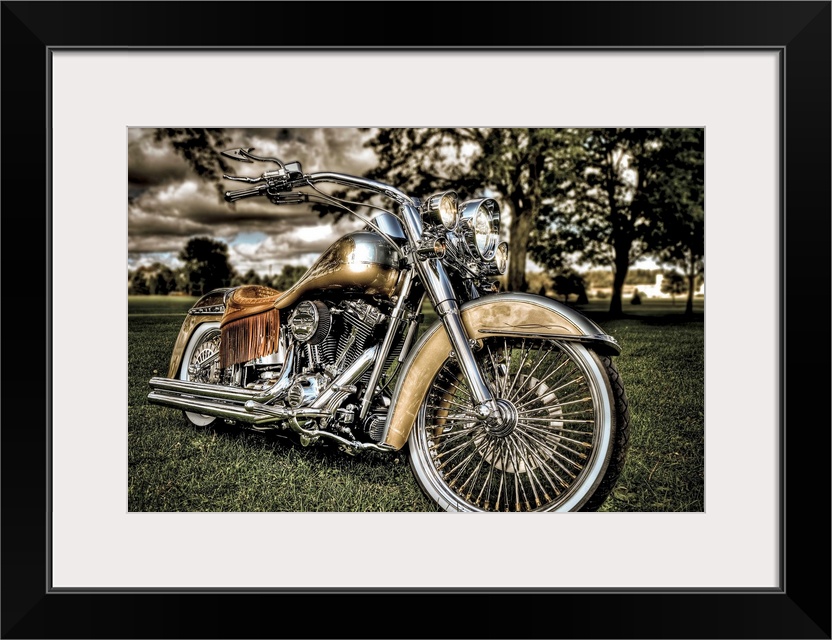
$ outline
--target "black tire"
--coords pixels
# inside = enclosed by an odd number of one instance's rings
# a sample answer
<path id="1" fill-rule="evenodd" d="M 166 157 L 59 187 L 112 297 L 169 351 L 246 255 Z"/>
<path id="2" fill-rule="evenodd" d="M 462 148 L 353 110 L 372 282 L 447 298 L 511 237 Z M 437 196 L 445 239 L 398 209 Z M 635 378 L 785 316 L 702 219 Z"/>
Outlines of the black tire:
<path id="1" fill-rule="evenodd" d="M 625 465 L 630 439 L 630 420 L 628 400 L 622 379 L 612 358 L 604 356 L 599 356 L 599 360 L 604 363 L 614 396 L 616 409 L 614 414 L 616 419 L 615 440 L 612 453 L 607 470 L 601 484 L 592 496 L 580 511 L 597 511 L 605 501 L 614 488 Z"/>
<path id="2" fill-rule="evenodd" d="M 623 469 L 629 437 L 629 415 L 626 394 L 615 364 L 580 343 L 530 338 L 500 338 L 486 338 L 476 356 L 482 373 L 511 418 L 506 428 L 489 427 L 474 417 L 469 391 L 456 361 L 448 358 L 435 378 L 430 392 L 423 402 L 409 440 L 409 462 L 420 488 L 444 511 L 596 511 L 607 498 Z"/>

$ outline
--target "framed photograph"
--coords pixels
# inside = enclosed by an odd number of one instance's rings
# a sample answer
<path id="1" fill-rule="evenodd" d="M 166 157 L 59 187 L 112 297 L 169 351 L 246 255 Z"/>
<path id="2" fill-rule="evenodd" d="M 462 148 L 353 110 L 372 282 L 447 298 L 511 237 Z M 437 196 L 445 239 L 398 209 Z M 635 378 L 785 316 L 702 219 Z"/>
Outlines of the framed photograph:
<path id="1" fill-rule="evenodd" d="M 6 273 L 16 280 L 5 300 L 18 309 L 20 275 L 37 284 L 39 307 L 6 317 L 5 425 L 2 437 L 2 635 L 9 638 L 122 637 L 499 637 L 830 638 L 829 427 L 818 408 L 828 397 L 829 375 L 816 354 L 829 354 L 828 329 L 811 330 L 817 304 L 828 319 L 828 293 L 808 286 L 820 266 L 828 274 L 830 214 L 830 2 L 567 2 L 461 5 L 467 23 L 457 26 L 442 13 L 450 4 L 404 3 L 418 24 L 393 30 L 390 13 L 371 3 L 2 3 Z M 327 513 L 141 509 L 128 500 L 127 370 L 137 365 L 128 346 L 131 310 L 125 304 L 123 270 L 131 240 L 127 209 L 130 132 L 163 129 L 424 127 L 662 127 L 705 128 L 705 239 L 709 277 L 705 318 L 705 497 L 703 510 L 559 514 Z M 287 615 L 302 621 L 303 631 L 281 632 Z"/>

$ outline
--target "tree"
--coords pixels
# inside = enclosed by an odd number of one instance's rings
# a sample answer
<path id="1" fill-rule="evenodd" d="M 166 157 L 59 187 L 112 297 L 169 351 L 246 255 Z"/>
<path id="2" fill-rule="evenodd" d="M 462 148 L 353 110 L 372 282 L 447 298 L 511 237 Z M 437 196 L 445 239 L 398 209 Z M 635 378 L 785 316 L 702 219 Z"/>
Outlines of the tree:
<path id="1" fill-rule="evenodd" d="M 553 283 L 553 288 L 556 294 L 562 296 L 565 303 L 568 302 L 569 296 L 573 294 L 576 296 L 578 304 L 584 304 L 588 302 L 585 285 L 584 281 L 580 275 L 572 271 L 568 271 L 554 276 Z"/>
<path id="2" fill-rule="evenodd" d="M 530 251 L 537 261 L 551 268 L 562 266 L 565 256 L 594 265 L 609 265 L 613 271 L 612 293 L 609 311 L 612 316 L 622 315 L 622 295 L 629 268 L 641 257 L 659 250 L 655 231 L 659 219 L 684 196 L 674 186 L 679 186 L 667 177 L 667 164 L 679 139 L 678 130 L 670 129 L 627 128 L 623 129 L 577 129 L 580 143 L 571 147 L 572 152 L 566 158 L 570 166 L 562 172 L 569 177 L 559 190 L 554 205 L 543 210 L 539 223 L 539 229 L 533 236 Z"/>
<path id="3" fill-rule="evenodd" d="M 128 295 L 147 295 L 150 293 L 145 274 L 142 267 L 139 267 L 138 269 L 128 272 Z"/>
<path id="4" fill-rule="evenodd" d="M 151 295 L 167 295 L 176 289 L 176 281 L 174 272 L 167 266 L 161 263 L 157 262 L 151 265 L 148 275 L 149 275 L 148 284 Z"/>
<path id="5" fill-rule="evenodd" d="M 649 205 L 662 213 L 656 217 L 657 222 L 650 240 L 660 259 L 681 269 L 687 281 L 686 315 L 693 315 L 693 299 L 697 284 L 704 276 L 704 129 L 670 129 L 667 143 L 664 148 L 664 158 L 665 168 L 656 189 L 650 194 Z"/>
<path id="6" fill-rule="evenodd" d="M 236 275 L 232 278 L 231 283 L 232 286 L 247 285 L 261 285 L 266 283 L 253 269 L 249 269 L 246 273 L 241 276 L 240 275 Z"/>
<path id="7" fill-rule="evenodd" d="M 680 295 L 686 291 L 688 287 L 684 276 L 676 270 L 668 270 L 663 276 L 661 286 L 661 292 L 669 294 L 671 298 L 674 305 L 676 295 Z"/>
<path id="8" fill-rule="evenodd" d="M 189 240 L 178 256 L 184 263 L 182 268 L 184 291 L 190 295 L 202 295 L 215 288 L 229 286 L 235 274 L 228 260 L 228 250 L 227 245 L 207 237 L 196 237 Z"/>
<path id="9" fill-rule="evenodd" d="M 176 280 L 174 272 L 167 266 L 159 262 L 154 262 L 153 264 L 140 266 L 136 270 L 129 272 L 128 279 L 128 294 L 133 295 L 166 295 L 176 289 Z"/>
<path id="10" fill-rule="evenodd" d="M 538 128 L 534 129 L 503 128 L 417 129 L 402 128 L 398 129 L 381 129 L 368 143 L 380 160 L 370 177 L 390 183 L 407 192 L 423 198 L 442 189 L 455 189 L 462 198 L 479 197 L 491 191 L 508 207 L 510 245 L 507 284 L 509 290 L 527 291 L 526 266 L 529 236 L 541 212 L 558 191 L 565 162 L 572 140 L 571 130 Z"/>
<path id="11" fill-rule="evenodd" d="M 306 272 L 307 268 L 295 265 L 284 265 L 282 272 L 273 277 L 271 284 L 272 288 L 281 291 L 285 291 L 295 284 Z"/>

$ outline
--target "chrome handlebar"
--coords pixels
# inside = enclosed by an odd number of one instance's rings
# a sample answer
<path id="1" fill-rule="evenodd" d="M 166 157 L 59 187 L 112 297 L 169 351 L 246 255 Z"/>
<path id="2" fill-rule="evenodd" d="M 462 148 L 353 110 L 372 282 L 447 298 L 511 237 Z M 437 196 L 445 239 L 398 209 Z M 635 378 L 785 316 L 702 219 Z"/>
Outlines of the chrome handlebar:
<path id="1" fill-rule="evenodd" d="M 272 162 L 278 165 L 279 169 L 265 172 L 258 177 L 235 176 L 224 174 L 225 179 L 253 184 L 263 183 L 256 189 L 248 189 L 225 192 L 225 200 L 232 202 L 245 198 L 262 195 L 276 196 L 296 187 L 324 182 L 334 183 L 373 191 L 391 198 L 402 205 L 418 206 L 413 199 L 392 186 L 380 182 L 346 174 L 324 172 L 304 174 L 300 162 L 284 163 L 277 158 L 256 156 L 252 154 L 253 148 L 239 148 L 221 151 L 221 155 L 240 162 L 251 163 L 255 161 Z"/>
<path id="2" fill-rule="evenodd" d="M 273 161 L 279 164 L 279 169 L 268 171 L 257 177 L 222 175 L 226 179 L 260 185 L 254 188 L 225 192 L 224 197 L 227 202 L 234 202 L 246 198 L 264 196 L 269 198 L 273 204 L 294 204 L 310 201 L 310 194 L 303 192 L 292 193 L 295 188 L 323 183 L 332 183 L 374 192 L 394 200 L 401 206 L 401 213 L 397 216 L 407 230 L 413 249 L 417 247 L 422 235 L 422 226 L 418 210 L 419 202 L 389 184 L 353 175 L 331 172 L 304 173 L 299 162 L 283 163 L 274 158 L 262 158 L 251 154 L 252 148 L 223 151 L 222 155 L 238 161 L 249 163 L 253 160 L 266 161 Z"/>
<path id="3" fill-rule="evenodd" d="M 295 176 L 285 171 L 275 171 L 266 173 L 258 177 L 249 177 L 222 175 L 225 179 L 244 182 L 252 184 L 263 183 L 255 189 L 246 189 L 234 191 L 226 191 L 224 195 L 226 201 L 233 202 L 244 198 L 290 191 L 294 188 L 306 185 L 311 185 L 319 183 L 331 183 L 366 189 L 387 196 L 401 204 L 415 206 L 413 199 L 397 189 L 387 184 L 351 175 L 328 172 L 324 172 Z"/>
<path id="4" fill-rule="evenodd" d="M 233 191 L 226 191 L 224 195 L 224 199 L 229 202 L 235 202 L 238 200 L 250 197 L 265 195 L 268 186 L 264 184 L 256 188 Z"/>

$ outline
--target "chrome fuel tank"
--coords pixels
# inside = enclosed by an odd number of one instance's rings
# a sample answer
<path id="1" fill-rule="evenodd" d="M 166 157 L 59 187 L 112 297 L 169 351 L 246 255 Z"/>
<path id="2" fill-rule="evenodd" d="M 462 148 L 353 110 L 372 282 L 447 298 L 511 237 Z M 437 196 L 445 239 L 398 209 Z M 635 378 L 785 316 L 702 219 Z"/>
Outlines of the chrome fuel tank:
<path id="1" fill-rule="evenodd" d="M 394 293 L 400 272 L 400 257 L 396 249 L 377 233 L 370 231 L 357 231 L 343 236 L 329 247 L 295 285 L 281 295 L 274 305 L 279 309 L 289 307 L 305 293 L 313 291 L 336 291 L 389 297 Z"/>

